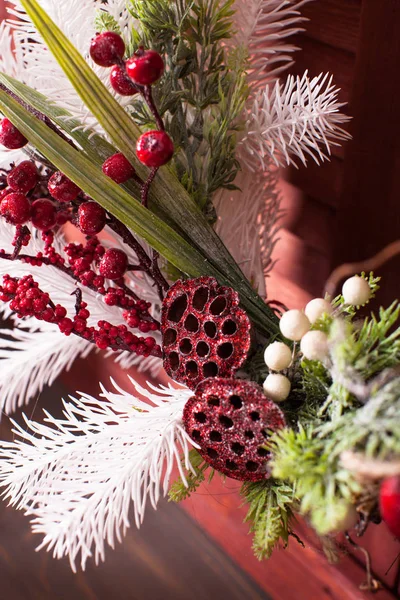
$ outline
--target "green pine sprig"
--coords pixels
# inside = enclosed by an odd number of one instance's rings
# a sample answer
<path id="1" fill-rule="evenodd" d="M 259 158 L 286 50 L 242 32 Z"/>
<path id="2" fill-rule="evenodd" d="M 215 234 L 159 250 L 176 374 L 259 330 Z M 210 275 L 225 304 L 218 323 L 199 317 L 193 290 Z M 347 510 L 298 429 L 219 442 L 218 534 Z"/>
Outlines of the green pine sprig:
<path id="1" fill-rule="evenodd" d="M 250 531 L 253 535 L 253 549 L 256 557 L 260 560 L 270 557 L 274 549 L 282 542 L 286 548 L 291 531 L 291 522 L 293 518 L 293 506 L 295 502 L 295 493 L 292 485 L 272 479 L 260 482 L 247 482 L 242 485 L 241 494 L 249 506 L 245 521 L 250 523 Z"/>
<path id="2" fill-rule="evenodd" d="M 217 189 L 236 189 L 234 182 L 240 166 L 236 158 L 236 137 L 241 125 L 240 120 L 248 93 L 245 70 L 247 55 L 241 48 L 228 52 L 224 44 L 232 34 L 233 0 L 212 0 L 207 2 L 200 0 L 183 0 L 173 3 L 163 0 L 156 0 L 151 3 L 140 0 L 130 0 L 130 11 L 140 24 L 140 30 L 132 32 L 133 46 L 143 45 L 155 49 L 164 56 L 167 68 L 164 76 L 154 90 L 155 101 L 178 151 L 175 156 L 174 165 L 178 178 L 210 219 L 215 218 L 211 200 Z M 131 113 L 140 126 L 146 128 L 154 126 L 153 117 L 142 101 L 136 99 L 130 108 Z"/>
<path id="3" fill-rule="evenodd" d="M 189 454 L 189 458 L 193 469 L 193 471 L 189 471 L 185 474 L 187 486 L 180 476 L 172 485 L 168 494 L 170 501 L 176 502 L 180 502 L 188 498 L 192 493 L 196 491 L 201 484 L 205 481 L 206 477 L 205 472 L 210 468 L 209 464 L 205 462 L 199 453 L 194 449 L 192 449 Z M 215 471 L 211 468 L 207 482 L 211 482 Z"/>

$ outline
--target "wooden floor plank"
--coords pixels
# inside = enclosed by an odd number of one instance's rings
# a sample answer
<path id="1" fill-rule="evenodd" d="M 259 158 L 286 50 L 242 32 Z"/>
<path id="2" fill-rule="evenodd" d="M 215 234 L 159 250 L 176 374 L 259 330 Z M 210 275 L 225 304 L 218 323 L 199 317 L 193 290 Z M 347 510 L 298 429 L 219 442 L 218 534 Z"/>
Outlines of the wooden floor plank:
<path id="1" fill-rule="evenodd" d="M 106 562 L 97 567 L 90 561 L 86 571 L 73 574 L 67 559 L 57 560 L 44 551 L 36 553 L 35 548 L 41 537 L 31 535 L 29 521 L 22 513 L 7 506 L 4 502 L 0 502 L 0 599 L 5 600 L 186 600 L 206 600 L 210 598 L 228 598 L 232 600 L 268 600 L 269 596 L 216 544 L 182 508 L 162 500 L 157 511 L 148 508 L 144 524 L 140 530 L 132 526 L 122 544 L 117 544 L 115 550 L 108 548 L 106 555 Z M 34 417 L 40 419 L 41 409 L 44 405 L 54 413 L 60 413 L 60 396 L 67 397 L 67 390 L 58 384 L 41 396 Z M 1 428 L 2 437 L 9 437 L 4 419 Z"/>

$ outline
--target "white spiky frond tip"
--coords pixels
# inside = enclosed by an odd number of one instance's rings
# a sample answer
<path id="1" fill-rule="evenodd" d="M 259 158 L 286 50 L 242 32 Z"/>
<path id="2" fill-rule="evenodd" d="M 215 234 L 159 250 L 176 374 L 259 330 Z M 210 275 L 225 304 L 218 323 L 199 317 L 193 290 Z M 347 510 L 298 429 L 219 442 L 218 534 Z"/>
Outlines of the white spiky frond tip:
<path id="1" fill-rule="evenodd" d="M 246 276 L 261 296 L 266 297 L 266 285 L 265 278 L 272 265 L 271 257 L 277 238 L 278 225 L 280 216 L 280 199 L 276 189 L 277 174 L 273 164 L 267 171 L 258 170 L 254 173 L 248 169 L 241 170 L 235 180 L 235 184 L 240 190 L 222 190 L 216 194 L 214 202 L 218 217 L 216 228 L 217 232 L 228 248 Z M 242 147 L 237 158 L 242 161 Z"/>
<path id="2" fill-rule="evenodd" d="M 146 402 L 122 390 L 113 382 L 115 392 L 102 390 L 102 401 L 81 393 L 80 398 L 64 404 L 64 418 L 56 419 L 46 412 L 45 424 L 36 423 L 25 417 L 26 428 L 14 423 L 14 433 L 20 440 L 12 442 L 0 441 L 0 485 L 5 488 L 4 495 L 11 505 L 23 510 L 32 518 L 32 530 L 45 536 L 39 548 L 45 548 L 58 558 L 68 555 L 73 571 L 79 562 L 83 570 L 89 557 L 94 557 L 95 561 L 104 560 L 106 544 L 114 547 L 115 541 L 121 541 L 129 525 L 129 511 L 132 506 L 135 523 L 139 527 L 143 519 L 147 502 L 156 508 L 158 500 L 167 493 L 173 468 L 175 464 L 182 478 L 186 482 L 184 468 L 191 470 L 189 456 L 192 443 L 182 426 L 182 413 L 185 403 L 192 394 L 187 388 L 159 387 L 148 385 L 149 389 L 144 389 L 132 380 L 137 394 L 144 397 Z"/>
<path id="3" fill-rule="evenodd" d="M 51 385 L 64 370 L 69 370 L 75 360 L 79 357 L 86 358 L 90 352 L 94 349 L 94 345 L 75 336 L 68 337 L 61 334 L 54 325 L 42 324 L 41 329 L 34 331 L 20 329 L 16 327 L 11 330 L 0 330 L 0 369 L 1 373 L 0 386 L 0 417 L 4 414 L 12 414 L 20 407 L 39 395 L 46 385 Z"/>
<path id="4" fill-rule="evenodd" d="M 102 131 L 97 122 L 82 102 L 79 96 L 50 52 L 28 17 L 19 0 L 10 0 L 8 27 L 8 37 L 11 33 L 14 40 L 15 51 L 6 43 L 1 42 L 0 69 L 39 91 L 47 97 L 70 111 L 72 115 L 80 121 L 83 129 Z M 95 15 L 100 5 L 102 10 L 112 13 L 117 19 L 128 42 L 130 29 L 135 23 L 124 2 L 114 0 L 109 4 L 100 4 L 92 0 L 70 0 L 64 3 L 57 0 L 41 0 L 41 6 L 88 61 L 91 67 L 113 95 L 124 105 L 131 100 L 115 94 L 109 83 L 109 70 L 94 64 L 88 53 L 91 38 L 95 35 Z"/>
<path id="5" fill-rule="evenodd" d="M 249 59 L 249 81 L 251 88 L 255 90 L 269 82 L 276 80 L 282 72 L 293 64 L 293 54 L 298 48 L 287 39 L 303 30 L 302 24 L 308 19 L 302 18 L 300 10 L 302 6 L 312 0 L 236 0 L 234 7 L 236 11 L 235 19 L 236 25 L 236 34 L 232 40 L 234 47 L 239 44 L 248 49 Z"/>
<path id="6" fill-rule="evenodd" d="M 307 72 L 301 77 L 289 76 L 285 83 L 276 83 L 271 90 L 268 84 L 265 89 L 258 92 L 248 112 L 246 133 L 240 143 L 243 150 L 243 158 L 247 167 L 254 171 L 260 168 L 266 169 L 271 158 L 277 166 L 297 165 L 296 160 L 299 159 L 305 166 L 309 157 L 319 164 L 330 157 L 332 147 L 352 138 L 342 126 L 348 122 L 351 118 L 339 111 L 345 104 L 338 101 L 339 90 L 333 83 L 332 76 L 326 73 L 310 79 Z"/>

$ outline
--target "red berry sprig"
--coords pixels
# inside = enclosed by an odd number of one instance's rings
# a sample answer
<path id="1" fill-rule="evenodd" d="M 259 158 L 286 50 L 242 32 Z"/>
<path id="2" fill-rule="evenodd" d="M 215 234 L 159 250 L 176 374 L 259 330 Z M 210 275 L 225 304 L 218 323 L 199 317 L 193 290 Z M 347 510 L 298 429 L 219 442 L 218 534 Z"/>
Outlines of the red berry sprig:
<path id="1" fill-rule="evenodd" d="M 60 202 L 71 202 L 75 200 L 81 192 L 81 189 L 60 171 L 56 171 L 50 178 L 48 182 L 48 190 L 52 197 Z"/>
<path id="2" fill-rule="evenodd" d="M 127 75 L 124 69 L 118 65 L 114 65 L 110 72 L 110 83 L 112 87 L 115 91 L 121 95 L 126 96 L 131 96 L 136 95 L 139 91 L 137 87 L 133 84 L 131 79 Z"/>
<path id="3" fill-rule="evenodd" d="M 27 193 L 35 187 L 38 181 L 38 172 L 35 164 L 31 161 L 24 161 L 10 170 L 7 176 L 7 185 L 13 190 L 25 194 Z"/>
<path id="4" fill-rule="evenodd" d="M 104 162 L 102 167 L 103 173 L 109 177 L 114 181 L 119 184 L 124 183 L 135 176 L 135 170 L 124 155 L 121 153 L 116 153 L 110 157 Z"/>
<path id="5" fill-rule="evenodd" d="M 109 31 L 107 31 L 96 35 L 92 40 L 90 47 L 90 55 L 92 59 L 97 65 L 105 67 L 110 67 L 118 63 L 124 55 L 125 51 L 125 44 L 121 36 L 116 33 Z"/>
<path id="6" fill-rule="evenodd" d="M 61 332 L 67 336 L 74 334 L 95 344 L 101 349 L 111 349 L 115 351 L 125 350 L 146 357 L 151 355 L 156 356 L 161 356 L 161 350 L 153 337 L 140 338 L 129 332 L 125 325 L 116 326 L 104 320 L 99 321 L 96 328 L 87 324 L 90 314 L 86 303 L 79 300 L 75 316 L 71 319 L 67 315 L 67 310 L 60 304 L 55 305 L 48 294 L 42 291 L 31 275 L 26 276 L 19 279 L 4 275 L 3 284 L 0 288 L 0 300 L 9 303 L 10 309 L 14 311 L 19 318 L 33 317 L 39 320 L 56 324 Z"/>
<path id="7" fill-rule="evenodd" d="M 164 165 L 170 161 L 174 152 L 174 148 L 172 140 L 165 131 L 148 131 L 140 136 L 137 142 L 136 150 L 139 160 L 145 165 L 152 168 L 158 168 Z"/>
<path id="8" fill-rule="evenodd" d="M 11 122 L 8 118 L 3 118 L 0 122 L 0 143 L 8 149 L 18 149 L 23 147 L 29 142 L 21 133 Z"/>
<path id="9" fill-rule="evenodd" d="M 144 48 L 139 48 L 139 49 L 134 56 L 127 60 L 126 65 L 126 70 L 127 74 L 135 84 L 142 86 L 148 86 L 153 84 L 160 79 L 164 71 L 164 63 L 162 58 L 159 53 L 153 50 L 144 50 Z"/>
<path id="10" fill-rule="evenodd" d="M 0 207 L 0 214 L 5 218 L 8 223 L 15 225 L 23 224 L 29 221 L 31 214 L 31 206 L 27 197 L 23 193 L 13 192 L 5 196 L 1 202 Z"/>
<path id="11" fill-rule="evenodd" d="M 118 183 L 123 183 L 133 176 L 141 186 L 141 201 L 147 207 L 149 189 L 158 169 L 170 161 L 174 152 L 173 142 L 166 132 L 163 121 L 159 114 L 152 97 L 151 85 L 160 79 L 165 69 L 164 61 L 158 52 L 141 47 L 125 62 L 123 58 L 125 51 L 125 44 L 121 37 L 111 31 L 96 36 L 91 42 L 90 53 L 93 60 L 99 65 L 112 68 L 110 74 L 110 82 L 113 89 L 122 95 L 129 96 L 140 93 L 147 104 L 157 123 L 158 130 L 146 132 L 138 140 L 136 151 L 139 161 L 152 169 L 147 181 L 141 181 L 127 160 L 121 155 L 115 155 L 106 161 L 103 166 L 103 172 Z"/>

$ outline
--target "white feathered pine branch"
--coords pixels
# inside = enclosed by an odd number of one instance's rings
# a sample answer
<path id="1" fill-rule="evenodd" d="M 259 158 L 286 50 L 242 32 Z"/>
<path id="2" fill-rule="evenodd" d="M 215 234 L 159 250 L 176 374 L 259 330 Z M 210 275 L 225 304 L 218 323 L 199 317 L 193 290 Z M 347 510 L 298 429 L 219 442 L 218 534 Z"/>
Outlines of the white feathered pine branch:
<path id="1" fill-rule="evenodd" d="M 144 389 L 131 380 L 138 394 L 147 398 L 151 405 L 123 391 L 114 384 L 116 392 L 102 391 L 103 401 L 86 395 L 65 404 L 64 418 L 59 420 L 46 413 L 45 425 L 25 418 L 26 428 L 14 423 L 14 433 L 21 440 L 12 442 L 0 442 L 0 485 L 5 488 L 4 495 L 11 505 L 23 510 L 32 518 L 32 530 L 45 536 L 39 548 L 47 548 L 57 559 L 67 555 L 74 571 L 79 561 L 83 570 L 89 557 L 94 557 L 95 561 L 104 560 L 106 543 L 113 547 L 116 541 L 120 542 L 130 524 L 128 516 L 132 504 L 135 523 L 139 528 L 148 502 L 155 508 L 161 496 L 167 494 L 172 470 L 176 464 L 182 480 L 186 482 L 184 468 L 191 469 L 189 453 L 191 442 L 182 425 L 182 410 L 192 392 L 186 388 L 179 389 L 151 386 L 152 392 Z"/>
<path id="2" fill-rule="evenodd" d="M 64 370 L 69 370 L 75 360 L 79 357 L 86 358 L 94 346 L 85 340 L 73 336 L 67 337 L 62 335 L 49 324 L 47 329 L 43 326 L 42 330 L 32 331 L 15 328 L 11 330 L 0 330 L 0 368 L 1 372 L 0 393 L 0 413 L 11 414 L 31 399 L 37 397 L 46 385 L 51 385 Z"/>
<path id="3" fill-rule="evenodd" d="M 237 32 L 233 39 L 234 45 L 240 44 L 248 50 L 249 60 L 249 83 L 254 90 L 264 86 L 267 82 L 274 81 L 282 72 L 293 64 L 293 54 L 298 48 L 287 39 L 303 30 L 302 23 L 307 20 L 301 16 L 300 7 L 312 0 L 236 0 L 234 7 L 236 11 L 235 20 L 237 27 Z"/>
<path id="4" fill-rule="evenodd" d="M 245 135 L 241 143 L 244 150 L 243 156 L 248 167 L 254 170 L 259 168 L 266 169 L 271 158 L 277 166 L 296 165 L 296 157 L 306 166 L 307 158 L 313 158 L 318 164 L 331 156 L 331 148 L 352 137 L 341 126 L 350 120 L 348 116 L 341 113 L 340 109 L 344 104 L 338 101 L 338 89 L 334 85 L 331 77 L 326 73 L 310 79 L 307 72 L 301 77 L 289 76 L 284 84 L 277 82 L 271 91 L 268 85 L 265 90 L 259 90 L 249 111 Z"/>

